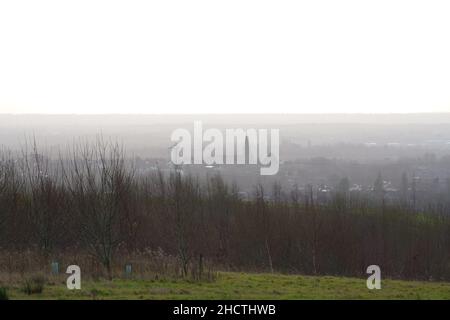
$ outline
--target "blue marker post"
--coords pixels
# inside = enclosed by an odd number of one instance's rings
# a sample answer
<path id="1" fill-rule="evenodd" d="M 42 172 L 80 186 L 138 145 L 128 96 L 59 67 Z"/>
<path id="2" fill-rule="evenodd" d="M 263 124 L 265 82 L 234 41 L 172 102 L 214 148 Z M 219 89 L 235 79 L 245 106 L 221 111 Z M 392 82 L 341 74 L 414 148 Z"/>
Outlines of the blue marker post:
<path id="1" fill-rule="evenodd" d="M 130 264 L 126 264 L 125 267 L 125 276 L 126 278 L 130 278 L 132 274 L 132 265 Z"/>
<path id="2" fill-rule="evenodd" d="M 51 265 L 51 269 L 52 275 L 58 275 L 59 273 L 59 263 L 57 262 L 52 262 Z"/>

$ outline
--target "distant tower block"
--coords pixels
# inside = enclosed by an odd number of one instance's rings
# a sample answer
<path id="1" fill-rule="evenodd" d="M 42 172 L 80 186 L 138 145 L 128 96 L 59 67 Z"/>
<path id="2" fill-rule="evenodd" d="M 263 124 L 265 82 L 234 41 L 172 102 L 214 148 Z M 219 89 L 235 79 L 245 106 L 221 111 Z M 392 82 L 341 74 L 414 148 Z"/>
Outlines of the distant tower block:
<path id="1" fill-rule="evenodd" d="M 249 142 L 248 137 L 246 134 L 245 143 L 245 164 L 249 164 L 250 162 L 250 157 Z"/>

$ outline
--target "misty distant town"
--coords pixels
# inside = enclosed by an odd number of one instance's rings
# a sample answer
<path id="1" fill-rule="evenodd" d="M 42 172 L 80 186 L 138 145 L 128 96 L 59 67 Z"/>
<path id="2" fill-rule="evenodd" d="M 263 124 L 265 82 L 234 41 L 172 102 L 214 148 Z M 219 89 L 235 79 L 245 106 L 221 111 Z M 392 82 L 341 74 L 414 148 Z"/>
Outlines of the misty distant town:
<path id="1" fill-rule="evenodd" d="M 240 198 L 249 199 L 253 197 L 256 184 L 264 186 L 267 200 L 272 198 L 274 185 L 278 186 L 282 197 L 289 199 L 294 191 L 303 194 L 311 192 L 318 203 L 328 201 L 338 192 L 354 196 L 378 199 L 381 191 L 383 200 L 417 206 L 450 201 L 450 116 L 446 114 L 408 115 L 329 115 L 325 117 L 318 115 L 276 115 L 270 116 L 234 115 L 218 116 L 211 115 L 135 116 L 118 115 L 102 116 L 82 116 L 70 115 L 62 116 L 0 115 L 0 143 L 5 150 L 18 151 L 33 139 L 37 144 L 41 153 L 51 159 L 65 146 L 75 143 L 93 142 L 100 137 L 105 140 L 116 141 L 124 147 L 127 159 L 133 164 L 137 173 L 143 175 L 154 172 L 169 173 L 175 169 L 170 160 L 170 134 L 173 129 L 181 126 L 192 127 L 193 120 L 202 119 L 207 125 L 221 128 L 230 127 L 258 128 L 265 127 L 280 129 L 280 170 L 275 176 L 259 176 L 259 165 L 185 165 L 178 169 L 184 174 L 189 174 L 200 178 L 220 174 L 226 182 L 236 185 Z"/>

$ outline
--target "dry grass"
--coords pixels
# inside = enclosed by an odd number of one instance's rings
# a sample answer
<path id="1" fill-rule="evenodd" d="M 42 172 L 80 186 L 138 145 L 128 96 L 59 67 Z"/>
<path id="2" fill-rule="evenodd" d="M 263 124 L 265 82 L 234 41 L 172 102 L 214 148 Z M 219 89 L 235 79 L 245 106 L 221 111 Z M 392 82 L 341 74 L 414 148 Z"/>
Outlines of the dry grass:
<path id="1" fill-rule="evenodd" d="M 96 258 L 86 254 L 69 253 L 57 254 L 50 258 L 28 250 L 23 252 L 0 252 L 0 287 L 22 283 L 25 292 L 31 292 L 37 290 L 38 284 L 48 283 L 53 284 L 64 283 L 67 276 L 65 272 L 68 265 L 76 265 L 80 266 L 83 280 L 100 281 L 107 278 L 107 272 L 104 267 Z M 175 257 L 167 254 L 160 249 L 155 251 L 147 250 L 130 255 L 126 254 L 117 254 L 113 262 L 112 270 L 114 278 L 123 278 L 137 280 L 149 280 L 186 278 L 195 281 L 213 281 L 216 273 L 211 263 L 202 259 L 200 266 L 198 261 L 192 261 L 189 265 L 189 273 L 187 277 L 183 277 L 179 260 Z M 53 274 L 51 265 L 55 260 L 59 265 L 59 274 Z M 125 272 L 125 265 L 131 265 L 131 275 Z"/>

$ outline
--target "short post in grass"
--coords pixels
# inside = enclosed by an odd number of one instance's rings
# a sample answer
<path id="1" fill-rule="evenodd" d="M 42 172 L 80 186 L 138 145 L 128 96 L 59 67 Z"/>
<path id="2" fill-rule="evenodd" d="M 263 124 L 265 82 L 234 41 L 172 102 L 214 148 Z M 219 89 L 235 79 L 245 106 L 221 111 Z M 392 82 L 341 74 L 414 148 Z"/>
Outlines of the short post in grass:
<path id="1" fill-rule="evenodd" d="M 125 267 L 125 277 L 127 278 L 131 278 L 132 274 L 132 265 L 130 264 L 126 264 Z"/>
<path id="2" fill-rule="evenodd" d="M 59 273 L 59 263 L 55 261 L 51 262 L 51 271 L 52 275 L 58 275 Z"/>

